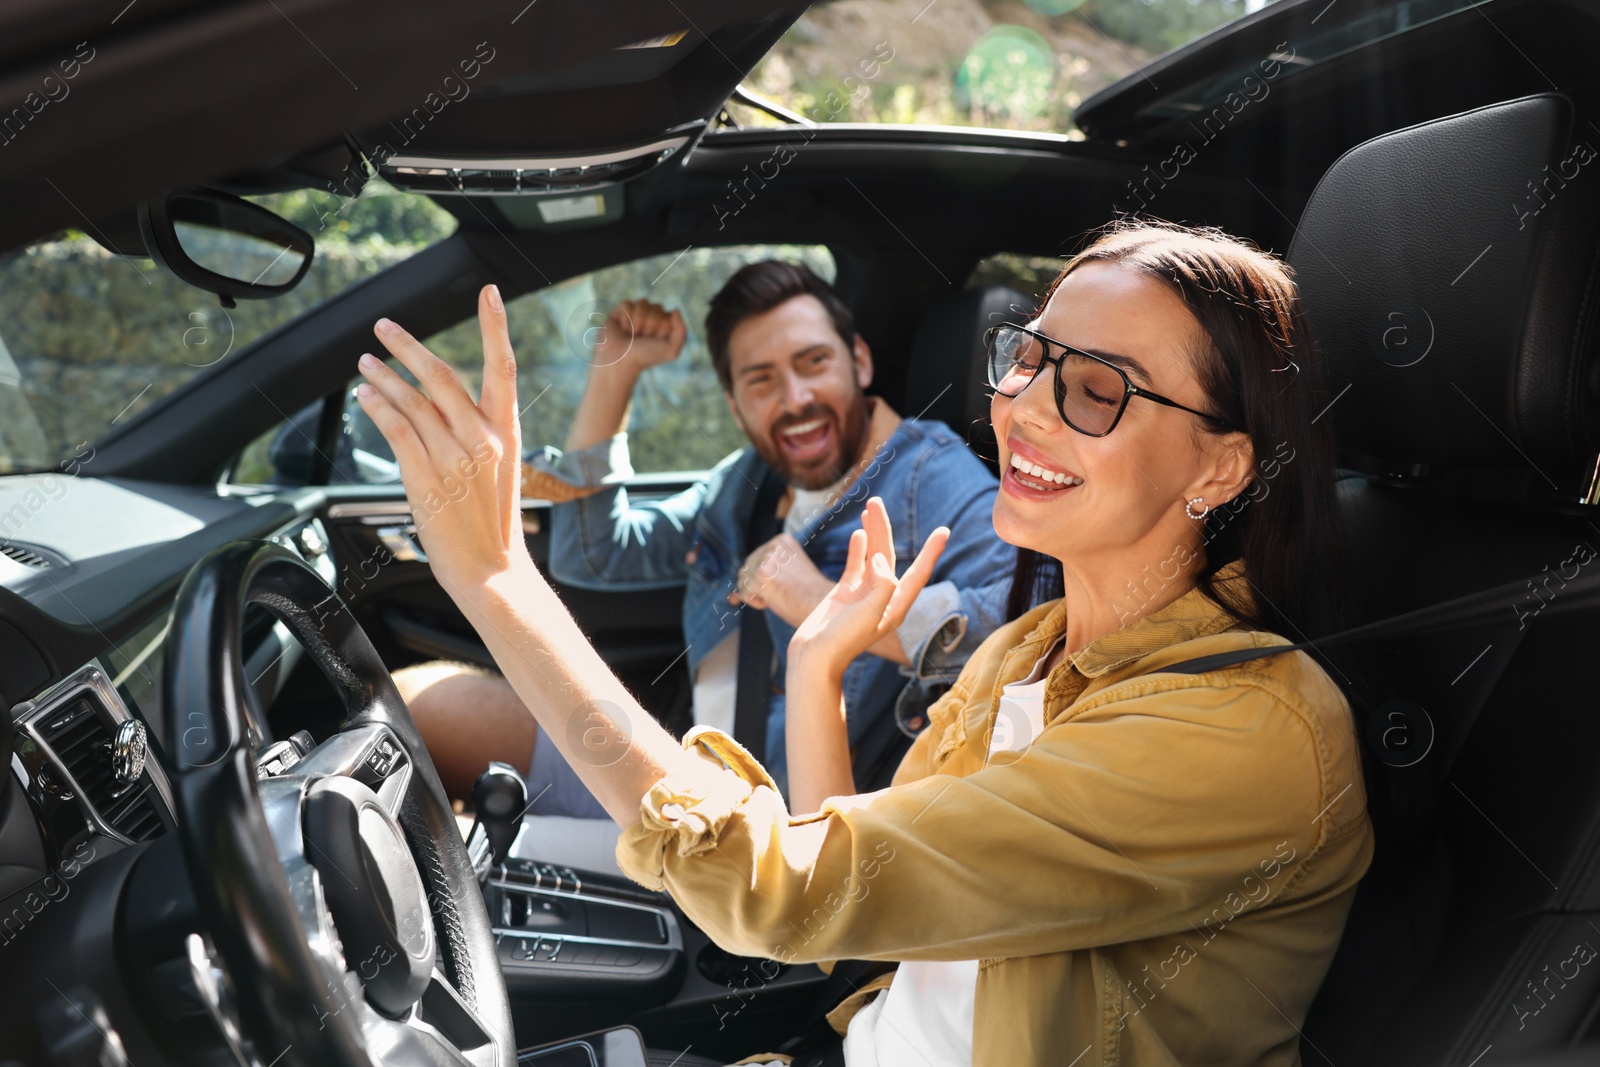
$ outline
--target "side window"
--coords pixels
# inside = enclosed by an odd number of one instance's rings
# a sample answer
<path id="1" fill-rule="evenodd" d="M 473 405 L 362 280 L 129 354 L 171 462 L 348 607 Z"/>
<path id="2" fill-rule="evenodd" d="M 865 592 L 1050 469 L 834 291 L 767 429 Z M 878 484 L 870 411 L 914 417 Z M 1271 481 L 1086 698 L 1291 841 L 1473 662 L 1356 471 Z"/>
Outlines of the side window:
<path id="1" fill-rule="evenodd" d="M 823 246 L 755 245 L 696 249 L 645 258 L 582 275 L 521 296 L 508 304 L 508 319 L 519 366 L 518 391 L 525 451 L 563 444 L 586 382 L 596 332 L 613 306 L 623 300 L 644 298 L 682 312 L 689 330 L 684 350 L 674 362 L 646 371 L 636 389 L 628 432 L 632 464 L 639 473 L 705 470 L 747 442 L 732 420 L 705 346 L 703 323 L 710 299 L 736 270 L 748 263 L 777 257 L 806 263 L 824 279 L 833 282 L 837 267 Z M 398 471 L 385 441 L 353 398 L 354 379 L 345 394 L 344 433 L 335 463 L 341 475 L 366 483 L 398 481 Z M 455 367 L 475 395 L 481 379 L 481 341 L 476 319 L 465 320 L 424 340 L 430 349 Z M 287 446 L 296 435 L 292 420 L 278 431 Z"/>
<path id="2" fill-rule="evenodd" d="M 93 454 L 90 442 L 139 418 L 154 403 L 292 319 L 455 233 L 457 220 L 424 195 L 399 191 L 374 177 L 354 196 L 303 188 L 251 198 L 307 230 L 315 238 L 315 255 L 302 281 L 293 290 L 270 300 L 245 300 L 224 309 L 213 296 L 182 282 L 150 260 L 113 252 L 80 230 L 64 230 L 0 257 L 0 472 L 46 471 Z"/>
<path id="3" fill-rule="evenodd" d="M 672 363 L 646 371 L 636 390 L 628 429 L 631 463 L 639 473 L 704 471 L 747 442 L 731 418 L 705 344 L 703 326 L 709 301 L 732 274 L 747 263 L 776 258 L 803 262 L 830 283 L 836 278 L 836 266 L 826 246 L 750 245 L 691 250 L 654 256 L 598 270 L 521 296 L 508 303 L 508 319 L 519 366 L 518 391 L 525 451 L 563 444 L 586 382 L 596 332 L 613 306 L 626 299 L 649 299 L 682 312 L 689 330 L 683 352 Z M 240 455 L 231 480 L 239 484 L 305 484 L 315 466 L 314 445 L 322 401 L 316 401 L 257 439 Z M 353 378 L 344 392 L 341 437 L 332 461 L 336 485 L 398 482 L 399 470 L 384 439 L 355 401 Z M 475 317 L 425 338 L 426 346 L 455 367 L 475 396 L 481 385 L 481 340 Z"/>
<path id="4" fill-rule="evenodd" d="M 967 289 L 982 288 L 994 285 L 1006 285 L 1035 299 L 1039 299 L 1059 273 L 1066 257 L 1026 255 L 1011 253 L 998 253 L 985 258 L 978 263 L 965 283 Z"/>

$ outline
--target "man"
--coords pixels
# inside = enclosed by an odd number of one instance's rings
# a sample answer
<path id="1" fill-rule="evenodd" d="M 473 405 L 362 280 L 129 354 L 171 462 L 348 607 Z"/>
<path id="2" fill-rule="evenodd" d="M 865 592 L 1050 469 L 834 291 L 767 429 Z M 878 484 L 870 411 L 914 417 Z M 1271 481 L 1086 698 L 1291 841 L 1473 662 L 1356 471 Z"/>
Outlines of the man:
<path id="1" fill-rule="evenodd" d="M 865 396 L 873 374 L 872 356 L 844 304 L 829 286 L 803 265 L 768 260 L 745 266 L 713 297 L 706 321 L 707 347 L 734 419 L 751 445 L 721 462 L 700 483 L 670 498 L 642 505 L 630 503 L 624 484 L 631 476 L 625 429 L 634 388 L 642 371 L 677 358 L 687 334 L 681 313 L 644 301 L 623 302 L 607 316 L 565 450 L 533 457 L 533 474 L 574 498 L 553 507 L 549 572 L 566 585 L 614 591 L 684 584 L 683 627 L 697 723 L 718 726 L 747 744 L 782 786 L 784 779 L 784 660 L 789 637 L 836 582 L 867 498 L 882 496 L 894 529 L 897 559 L 906 566 L 933 528 L 947 525 L 952 533 L 933 575 L 899 628 L 851 665 L 843 683 L 858 788 L 886 785 L 906 741 L 893 716 L 914 730 L 936 686 L 952 682 L 970 653 L 1002 619 L 1016 555 L 994 535 L 991 519 L 996 480 L 943 423 L 900 418 L 882 399 Z M 502 679 L 461 665 L 429 664 L 400 671 L 395 677 L 448 787 L 459 795 L 490 758 L 529 768 L 531 813 L 605 817 Z"/>

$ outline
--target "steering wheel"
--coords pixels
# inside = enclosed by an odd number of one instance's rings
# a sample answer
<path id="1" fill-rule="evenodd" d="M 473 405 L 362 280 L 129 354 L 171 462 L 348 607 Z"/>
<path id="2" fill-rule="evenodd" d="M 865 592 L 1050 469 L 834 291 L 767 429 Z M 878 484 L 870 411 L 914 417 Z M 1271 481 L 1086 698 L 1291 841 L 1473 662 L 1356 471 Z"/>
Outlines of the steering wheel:
<path id="1" fill-rule="evenodd" d="M 201 991 L 240 1062 L 353 1067 L 412 1063 L 512 1067 L 516 1058 L 507 994 L 482 894 L 437 772 L 383 662 L 339 596 L 296 554 L 271 542 L 235 542 L 214 551 L 194 567 L 180 588 L 166 650 L 163 712 L 179 836 L 208 938 L 190 937 L 191 964 Z M 257 604 L 285 624 L 336 690 L 345 712 L 339 730 L 307 753 L 281 741 L 258 753 L 261 737 L 252 725 L 241 641 L 245 608 Z"/>

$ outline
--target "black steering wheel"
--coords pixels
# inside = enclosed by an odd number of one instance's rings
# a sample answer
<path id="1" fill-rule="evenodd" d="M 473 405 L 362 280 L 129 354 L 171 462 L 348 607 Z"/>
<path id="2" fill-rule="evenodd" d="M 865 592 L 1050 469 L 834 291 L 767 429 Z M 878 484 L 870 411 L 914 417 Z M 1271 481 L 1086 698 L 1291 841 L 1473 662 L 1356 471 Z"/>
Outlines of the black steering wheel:
<path id="1" fill-rule="evenodd" d="M 235 542 L 213 551 L 190 572 L 179 593 L 166 650 L 163 709 L 179 835 L 208 937 L 190 937 L 191 964 L 204 996 L 242 1062 L 349 1067 L 406 1064 L 512 1067 L 516 1055 L 507 994 L 483 897 L 441 783 L 388 671 L 346 606 L 313 569 L 289 550 L 271 542 Z M 332 684 L 345 709 L 338 731 L 304 755 L 291 742 L 256 751 L 262 739 L 252 726 L 241 642 L 245 608 L 257 604 L 283 622 Z"/>

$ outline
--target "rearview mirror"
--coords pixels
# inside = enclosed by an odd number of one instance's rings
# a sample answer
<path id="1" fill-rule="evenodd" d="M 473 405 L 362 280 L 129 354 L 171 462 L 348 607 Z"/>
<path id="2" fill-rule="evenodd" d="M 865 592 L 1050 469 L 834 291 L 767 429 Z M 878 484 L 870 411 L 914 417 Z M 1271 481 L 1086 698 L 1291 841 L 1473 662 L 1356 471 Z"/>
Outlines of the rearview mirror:
<path id="1" fill-rule="evenodd" d="M 303 277 L 313 257 L 314 241 L 308 233 L 265 208 L 235 196 L 203 188 L 186 188 L 169 191 L 139 205 L 139 222 L 146 248 L 154 259 L 180 280 L 220 296 L 225 307 L 234 306 L 235 299 L 261 299 L 277 296 L 293 288 Z"/>

